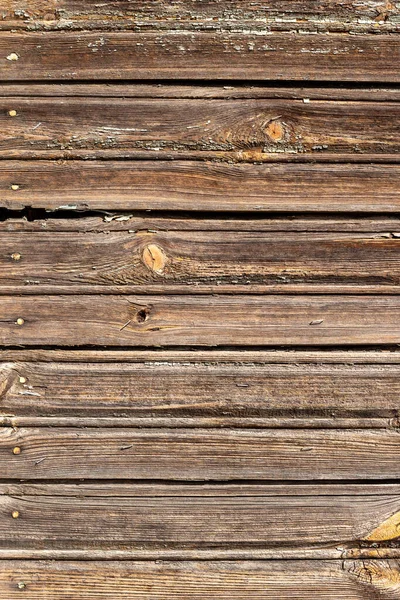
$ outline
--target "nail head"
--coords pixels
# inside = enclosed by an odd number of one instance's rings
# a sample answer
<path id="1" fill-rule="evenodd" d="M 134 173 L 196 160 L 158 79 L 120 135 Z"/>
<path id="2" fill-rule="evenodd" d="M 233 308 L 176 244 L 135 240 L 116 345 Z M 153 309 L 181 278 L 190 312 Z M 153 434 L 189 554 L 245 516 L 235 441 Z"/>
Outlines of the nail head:
<path id="1" fill-rule="evenodd" d="M 17 111 L 13 109 L 14 110 L 9 110 L 8 113 L 10 117 L 16 117 L 17 115 Z"/>
<path id="2" fill-rule="evenodd" d="M 17 252 L 18 253 L 13 253 L 11 256 L 12 259 L 16 261 L 19 261 L 21 258 L 21 254 Z"/>
<path id="3" fill-rule="evenodd" d="M 26 383 L 27 379 L 25 377 L 21 376 L 20 378 L 19 376 L 19 382 L 22 384 Z"/>
<path id="4" fill-rule="evenodd" d="M 15 191 L 19 189 L 21 187 L 17 184 L 12 184 L 11 187 L 12 190 Z"/>
<path id="5" fill-rule="evenodd" d="M 22 326 L 25 322 L 23 318 L 18 318 L 16 322 L 17 325 Z"/>
<path id="6" fill-rule="evenodd" d="M 20 589 L 21 590 L 26 588 L 26 584 L 24 582 L 20 581 L 20 583 L 19 581 L 17 585 L 18 589 Z"/>
<path id="7" fill-rule="evenodd" d="M 13 450 L 13 454 L 16 455 L 22 454 L 21 453 L 21 448 L 19 447 L 14 447 Z"/>
<path id="8" fill-rule="evenodd" d="M 19 511 L 16 510 L 12 512 L 12 518 L 15 519 L 19 518 L 20 514 Z"/>
<path id="9" fill-rule="evenodd" d="M 19 59 L 19 55 L 13 52 L 6 57 L 8 61 L 17 61 Z"/>

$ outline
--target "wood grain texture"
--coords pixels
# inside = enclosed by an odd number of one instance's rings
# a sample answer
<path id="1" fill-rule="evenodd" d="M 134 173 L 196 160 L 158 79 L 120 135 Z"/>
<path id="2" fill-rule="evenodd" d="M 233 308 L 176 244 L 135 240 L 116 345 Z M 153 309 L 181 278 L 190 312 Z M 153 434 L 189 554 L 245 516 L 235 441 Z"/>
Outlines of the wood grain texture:
<path id="1" fill-rule="evenodd" d="M 250 430 L 181 429 L 75 428 L 22 428 L 3 427 L 0 433 L 0 453 L 2 464 L 2 479 L 54 480 L 101 479 L 107 480 L 160 479 L 208 481 L 251 480 L 364 480 L 394 480 L 400 476 L 400 438 L 397 430 L 368 430 L 290 429 Z M 14 448 L 19 448 L 21 452 L 13 453 Z"/>
<path id="2" fill-rule="evenodd" d="M 22 362 L 0 364 L 0 423 L 16 425 L 89 425 L 167 427 L 277 427 L 281 426 L 300 427 L 359 427 L 362 422 L 367 427 L 396 425 L 399 413 L 400 365 L 325 365 L 320 357 L 319 364 L 290 365 L 278 364 L 191 363 L 177 361 L 167 355 L 152 362 L 107 364 Z"/>
<path id="3" fill-rule="evenodd" d="M 139 596 L 145 600 L 171 600 L 183 594 L 189 600 L 246 598 L 250 600 L 292 600 L 294 592 L 299 600 L 306 600 L 312 597 L 316 600 L 373 600 L 377 597 L 394 598 L 398 595 L 400 572 L 397 560 L 295 561 L 271 561 L 169 562 L 93 562 L 89 561 L 77 562 L 37 562 L 16 560 L 0 562 L 0 590 L 3 600 L 15 600 L 23 597 L 32 600 L 46 600 L 50 597 L 54 600 L 97 600 L 100 593 L 103 600 L 113 600 L 122 593 L 125 600 L 136 600 Z"/>
<path id="4" fill-rule="evenodd" d="M 260 1 L 197 0 L 189 2 L 178 0 L 171 3 L 164 0 L 149 1 L 131 0 L 127 1 L 113 0 L 101 4 L 93 1 L 75 0 L 4 0 L 2 8 L 2 29 L 16 28 L 32 30 L 43 29 L 69 30 L 73 29 L 136 30 L 149 28 L 158 29 L 210 30 L 271 29 L 342 30 L 363 30 L 380 31 L 395 28 L 400 19 L 398 6 L 393 3 L 383 3 L 379 0 L 373 0 L 362 4 L 353 0 L 335 1 L 296 0 L 281 2 L 273 1 L 266 4 Z"/>
<path id="5" fill-rule="evenodd" d="M 297 346 L 318 345 L 322 346 L 345 345 L 398 344 L 400 340 L 400 298 L 396 296 L 283 296 L 172 296 L 168 297 L 146 296 L 65 296 L 3 297 L 0 306 L 0 345 L 5 346 L 83 346 L 87 345 L 124 347 L 163 346 L 258 346 L 293 345 Z"/>
<path id="6" fill-rule="evenodd" d="M 0 206 L 15 210 L 28 206 L 52 210 L 75 209 L 124 210 L 178 210 L 221 211 L 280 212 L 285 211 L 336 212 L 400 212 L 400 165 L 394 164 L 357 165 L 295 164 L 223 164 L 189 161 L 83 161 L 54 162 L 48 161 L 18 161 L 0 161 Z"/>
<path id="7" fill-rule="evenodd" d="M 155 80 L 195 79 L 200 80 L 292 80 L 400 82 L 398 63 L 400 44 L 399 37 L 391 33 L 354 35 L 350 33 L 319 33 L 308 35 L 263 30 L 244 33 L 226 32 L 167 31 L 149 32 L 66 32 L 62 35 L 56 32 L 2 32 L 0 38 L 0 56 L 5 57 L 0 63 L 0 77 L 5 81 L 32 80 L 32 72 L 36 81 L 63 80 Z M 18 60 L 6 59 L 15 54 Z"/>
<path id="8" fill-rule="evenodd" d="M 213 214 L 198 212 L 168 214 L 150 214 L 146 211 L 62 211 L 52 213 L 26 210 L 34 216 L 33 220 L 18 216 L 10 216 L 0 223 L 0 232 L 26 233 L 39 232 L 74 232 L 95 234 L 117 232 L 127 232 L 137 234 L 153 234 L 167 232 L 215 232 L 235 232 L 257 234 L 265 232 L 281 235 L 297 233 L 323 234 L 350 233 L 354 234 L 367 233 L 366 239 L 373 238 L 371 234 L 378 235 L 383 239 L 396 239 L 400 231 L 400 219 L 396 214 L 385 216 L 355 216 L 335 214 L 331 215 L 292 215 L 284 217 L 264 214 L 242 215 L 230 215 L 217 212 Z M 17 238 L 24 240 L 23 236 Z"/>
<path id="9" fill-rule="evenodd" d="M 244 99 L 227 100 L 209 99 L 164 99 L 116 98 L 112 100 L 101 98 L 38 98 L 10 97 L 0 99 L 0 124 L 2 131 L 0 142 L 0 157 L 54 158 L 65 155 L 71 157 L 102 156 L 135 157 L 147 151 L 158 152 L 161 159 L 167 152 L 184 151 L 188 157 L 197 152 L 205 157 L 235 156 L 239 159 L 256 160 L 282 153 L 308 155 L 331 153 L 357 154 L 362 153 L 395 154 L 399 151 L 400 102 L 372 102 L 319 101 Z M 10 110 L 16 111 L 16 116 L 10 117 Z"/>
<path id="10" fill-rule="evenodd" d="M 400 282 L 400 230 L 397 238 L 354 233 L 316 234 L 310 239 L 310 233 L 249 233 L 222 231 L 155 232 L 127 230 L 127 232 L 97 233 L 12 233 L 0 235 L 0 286 L 7 286 L 23 292 L 27 286 L 34 286 L 34 293 L 41 293 L 43 284 L 49 292 L 53 286 L 66 286 L 71 293 L 79 293 L 82 285 L 95 290 L 112 286 L 119 291 L 128 285 L 130 290 L 136 286 L 150 290 L 156 286 L 167 293 L 182 289 L 186 294 L 190 285 L 194 294 L 210 288 L 219 291 L 249 293 L 248 285 L 258 286 L 262 292 L 274 290 L 277 285 L 294 287 L 299 284 L 301 291 L 319 291 L 320 287 L 330 283 L 337 292 L 347 291 L 346 285 L 356 294 L 359 286 L 366 290 L 381 286 L 396 291 Z"/>
<path id="11" fill-rule="evenodd" d="M 373 545 L 369 540 L 370 532 L 378 529 L 389 520 L 399 518 L 400 495 L 387 493 L 376 494 L 373 486 L 354 495 L 344 487 L 336 486 L 336 491 L 330 490 L 327 495 L 314 487 L 309 494 L 290 485 L 276 494 L 262 486 L 241 493 L 237 486 L 209 486 L 203 495 L 201 486 L 186 485 L 184 489 L 170 485 L 157 486 L 153 493 L 152 486 L 140 486 L 137 492 L 131 484 L 125 493 L 123 486 L 92 486 L 88 494 L 83 486 L 57 486 L 56 494 L 52 495 L 53 486 L 20 486 L 10 485 L 11 495 L 4 488 L 0 496 L 2 534 L 0 556 L 4 558 L 6 551 L 31 550 L 34 557 L 44 550 L 52 550 L 54 559 L 60 553 L 77 551 L 87 548 L 87 559 L 92 558 L 96 551 L 120 551 L 129 548 L 135 558 L 142 551 L 153 552 L 171 550 L 180 551 L 183 557 L 186 550 L 205 552 L 223 550 L 232 552 L 266 550 L 291 548 L 292 559 L 306 549 L 310 549 L 330 551 L 335 548 L 337 556 L 349 556 L 361 546 L 367 551 L 370 546 L 372 556 L 375 549 L 392 542 L 395 550 L 398 534 L 396 530 L 390 539 L 375 539 Z M 16 510 L 19 514 L 18 519 L 11 516 Z"/>

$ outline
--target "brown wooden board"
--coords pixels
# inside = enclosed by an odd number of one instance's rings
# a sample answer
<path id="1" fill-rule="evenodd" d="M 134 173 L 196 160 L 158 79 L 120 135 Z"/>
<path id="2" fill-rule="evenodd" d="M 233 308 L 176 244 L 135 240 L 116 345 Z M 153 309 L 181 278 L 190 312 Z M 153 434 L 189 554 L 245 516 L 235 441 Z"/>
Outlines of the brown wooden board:
<path id="1" fill-rule="evenodd" d="M 255 480 L 394 480 L 400 477 L 400 438 L 397 429 L 386 430 L 278 429 L 261 430 L 257 429 L 173 429 L 89 428 L 3 427 L 0 433 L 0 453 L 3 479 L 60 480 L 96 479 L 113 480 L 153 479 L 206 481 Z"/>
<path id="2" fill-rule="evenodd" d="M 15 210 L 28 206 L 53 210 L 77 210 L 93 209 L 130 211 L 135 210 L 240 211 L 258 213 L 263 211 L 280 212 L 351 212 L 400 213 L 400 164 L 239 164 L 187 161 L 63 161 L 0 161 L 0 206 Z"/>
<path id="3" fill-rule="evenodd" d="M 400 365 L 372 365 L 329 364 L 322 354 L 316 362 L 302 365 L 236 363 L 210 362 L 204 357 L 203 362 L 189 363 L 168 353 L 139 363 L 115 363 L 9 362 L 0 364 L 0 418 L 2 424 L 23 425 L 84 425 L 170 427 L 323 427 L 389 427 L 398 425 L 400 385 Z M 208 360 L 218 361 L 211 355 Z"/>
<path id="4" fill-rule="evenodd" d="M 170 551 L 183 557 L 197 554 L 199 558 L 218 552 L 240 557 L 240 553 L 259 555 L 264 551 L 265 556 L 286 551 L 286 558 L 295 558 L 305 554 L 319 556 L 355 557 L 360 547 L 364 549 L 364 557 L 375 554 L 378 549 L 391 548 L 399 556 L 397 544 L 400 497 L 391 486 L 367 486 L 353 493 L 350 486 L 329 486 L 326 494 L 323 487 L 309 486 L 299 487 L 252 486 L 248 489 L 219 485 L 209 486 L 203 491 L 202 486 L 144 485 L 137 486 L 106 485 L 79 486 L 55 486 L 1 485 L 1 533 L 0 556 L 17 557 L 19 548 L 23 553 L 31 549 L 33 557 L 40 557 L 42 552 L 52 552 L 54 558 L 87 550 L 86 559 L 95 558 L 98 551 L 111 557 L 113 552 L 129 553 L 136 558 L 142 551 L 163 557 Z"/>
<path id="5" fill-rule="evenodd" d="M 178 31 L 148 32 L 44 32 L 1 32 L 0 39 L 0 76 L 3 81 L 96 80 L 233 80 L 259 80 L 263 81 L 290 80 L 400 82 L 398 63 L 400 46 L 399 37 L 391 33 L 353 35 L 349 33 L 318 33 L 314 35 L 304 35 L 292 32 L 251 31 L 247 32 Z"/>
<path id="6" fill-rule="evenodd" d="M 309 232 L 250 233 L 223 231 L 203 231 L 154 232 L 129 230 L 125 232 L 73 233 L 5 233 L 0 235 L 0 285 L 22 292 L 33 285 L 36 294 L 41 292 L 43 284 L 48 292 L 55 286 L 65 286 L 70 293 L 79 293 L 84 285 L 85 289 L 101 290 L 116 287 L 119 292 L 128 286 L 131 291 L 137 286 L 146 290 L 159 289 L 165 293 L 180 291 L 196 293 L 212 288 L 216 292 L 248 293 L 255 287 L 262 292 L 273 291 L 280 285 L 283 291 L 297 287 L 302 291 L 317 291 L 329 284 L 337 292 L 375 289 L 382 285 L 382 290 L 398 291 L 400 280 L 400 231 L 391 237 L 387 234 L 343 233 L 316 233 L 311 238 Z"/>
<path id="7" fill-rule="evenodd" d="M 197 30 L 246 29 L 252 28 L 263 29 L 292 29 L 363 30 L 380 31 L 396 27 L 400 20 L 399 9 L 395 3 L 373 0 L 366 3 L 360 3 L 353 0 L 335 1 L 296 0 L 281 2 L 274 0 L 266 5 L 263 1 L 237 0 L 232 1 L 198 0 L 188 2 L 184 0 L 176 0 L 172 3 L 165 0 L 150 1 L 130 0 L 126 1 L 110 0 L 106 3 L 83 0 L 17 0 L 3 0 L 1 25 L 3 29 L 16 28 L 31 30 L 42 29 L 68 30 L 89 28 L 111 30 L 151 28 L 156 29 L 168 28 Z"/>
<path id="8" fill-rule="evenodd" d="M 161 159 L 167 153 L 184 152 L 187 157 L 202 155 L 206 158 L 233 158 L 254 161 L 278 154 L 299 154 L 304 157 L 322 154 L 395 154 L 399 152 L 400 102 L 315 101 L 260 99 L 189 99 L 91 98 L 29 98 L 19 97 L 0 97 L 0 124 L 3 136 L 0 145 L 0 158 L 50 158 L 66 156 L 73 157 L 140 157 L 147 151 L 157 153 Z"/>
<path id="9" fill-rule="evenodd" d="M 254 296 L 100 296 L 65 296 L 2 297 L 0 307 L 0 345 L 5 346 L 113 346 L 117 347 L 174 346 L 279 346 L 317 346 L 396 344 L 400 343 L 400 296 L 288 296 L 269 295 L 264 297 Z"/>
<path id="10" fill-rule="evenodd" d="M 170 562 L 134 562 L 130 561 L 118 562 L 57 562 L 19 561 L 0 562 L 0 590 L 3 600 L 16 600 L 22 597 L 32 600 L 46 600 L 50 597 L 54 600 L 97 600 L 100 592 L 103 600 L 112 600 L 121 595 L 127 600 L 135 600 L 139 597 L 145 600 L 163 600 L 178 597 L 183 594 L 189 600 L 246 598 L 250 600 L 291 600 L 295 594 L 297 599 L 335 600 L 340 597 L 344 600 L 373 600 L 378 596 L 395 597 L 398 591 L 399 563 L 395 560 L 295 561 L 268 561 Z"/>

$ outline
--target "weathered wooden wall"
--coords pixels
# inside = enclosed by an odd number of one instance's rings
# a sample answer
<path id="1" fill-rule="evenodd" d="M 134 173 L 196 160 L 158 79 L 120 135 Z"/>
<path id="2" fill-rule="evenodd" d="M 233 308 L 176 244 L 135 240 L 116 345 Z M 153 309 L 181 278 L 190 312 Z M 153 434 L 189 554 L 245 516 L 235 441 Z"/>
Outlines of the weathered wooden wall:
<path id="1" fill-rule="evenodd" d="M 400 152 L 400 3 L 386 0 L 356 1 L 145 0 L 3 0 L 0 14 L 0 456 L 0 600 L 231 599 L 382 600 L 400 597 Z"/>

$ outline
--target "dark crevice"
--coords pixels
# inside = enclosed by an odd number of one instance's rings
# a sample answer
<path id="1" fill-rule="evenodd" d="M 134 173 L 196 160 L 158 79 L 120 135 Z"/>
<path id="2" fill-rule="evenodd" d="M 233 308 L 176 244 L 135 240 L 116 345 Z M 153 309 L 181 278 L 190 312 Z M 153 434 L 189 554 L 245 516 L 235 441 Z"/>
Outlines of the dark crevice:
<path id="1" fill-rule="evenodd" d="M 255 221 L 269 221 L 286 220 L 290 222 L 309 220 L 313 221 L 332 220 L 336 222 L 341 221 L 345 224 L 350 220 L 359 220 L 361 225 L 363 220 L 375 220 L 384 219 L 393 221 L 393 225 L 397 225 L 400 218 L 400 212 L 383 212 L 379 213 L 366 211 L 350 212 L 301 212 L 297 213 L 289 212 L 281 212 L 259 211 L 255 212 L 245 211 L 223 211 L 175 210 L 171 211 L 161 210 L 136 210 L 92 209 L 50 210 L 26 206 L 20 210 L 14 210 L 6 208 L 0 208 L 0 222 L 5 222 L 12 219 L 21 219 L 31 222 L 51 219 L 56 220 L 81 220 L 96 217 L 110 217 L 127 216 L 140 219 L 148 220 L 152 218 L 163 219 L 179 219 L 191 221 L 218 220 L 223 220 L 228 222 L 232 220 Z"/>
<path id="2" fill-rule="evenodd" d="M 143 346 L 132 345 L 128 346 L 117 346 L 109 345 L 105 346 L 97 344 L 73 345 L 67 345 L 63 346 L 57 345 L 3 345 L 0 346 L 0 351 L 16 351 L 20 350 L 29 351 L 39 351 L 37 350 L 50 351 L 54 350 L 61 351 L 78 351 L 103 350 L 119 352 L 130 351 L 137 353 L 143 352 L 143 354 L 152 351 L 160 352 L 160 356 L 167 351 L 204 352 L 251 352 L 272 351 L 309 352 L 318 352 L 320 353 L 336 351 L 350 352 L 357 351 L 389 351 L 395 353 L 400 353 L 400 344 L 377 344 L 343 345 L 312 346 L 306 345 L 259 345 L 239 346 L 241 345 L 214 345 L 210 346 L 204 345 L 161 345 L 153 346 L 149 345 Z M 47 297 L 55 296 L 59 298 L 60 294 L 47 294 Z M 144 294 L 137 294 L 142 297 Z"/>

